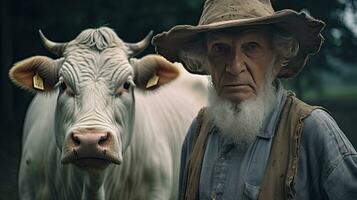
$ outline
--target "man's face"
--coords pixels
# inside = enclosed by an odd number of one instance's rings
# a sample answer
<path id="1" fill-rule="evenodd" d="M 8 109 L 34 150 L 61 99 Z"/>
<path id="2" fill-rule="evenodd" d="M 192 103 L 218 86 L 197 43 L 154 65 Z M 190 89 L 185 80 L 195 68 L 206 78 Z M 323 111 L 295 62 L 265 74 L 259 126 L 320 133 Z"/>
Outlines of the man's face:
<path id="1" fill-rule="evenodd" d="M 238 104 L 243 101 L 257 96 L 257 92 L 262 88 L 265 83 L 266 75 L 273 61 L 274 56 L 270 39 L 269 34 L 260 30 L 254 29 L 241 32 L 234 31 L 210 34 L 207 38 L 207 48 L 208 66 L 211 73 L 213 84 L 218 96 L 222 98 Z"/>

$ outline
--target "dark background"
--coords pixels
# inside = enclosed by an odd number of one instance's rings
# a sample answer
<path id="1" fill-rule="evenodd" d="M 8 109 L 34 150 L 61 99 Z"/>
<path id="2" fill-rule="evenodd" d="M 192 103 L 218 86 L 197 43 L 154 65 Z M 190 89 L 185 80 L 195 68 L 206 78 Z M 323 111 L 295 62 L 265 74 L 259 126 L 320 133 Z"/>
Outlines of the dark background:
<path id="1" fill-rule="evenodd" d="M 47 37 L 54 41 L 63 42 L 73 40 L 83 29 L 104 26 L 112 27 L 125 42 L 136 42 L 140 40 L 151 30 L 156 34 L 168 29 L 177 24 L 197 24 L 203 4 L 203 0 L 108 0 L 104 1 L 94 0 L 64 0 L 60 1 L 46 0 L 1 0 L 0 6 L 1 12 L 0 47 L 0 111 L 1 115 L 0 152 L 0 199 L 17 199 L 17 174 L 21 150 L 22 125 L 26 109 L 33 95 L 14 87 L 8 77 L 8 71 L 14 62 L 35 55 L 43 55 L 55 57 L 44 50 L 37 31 L 41 29 Z M 357 147 L 356 123 L 357 119 L 357 19 L 356 10 L 357 2 L 353 0 L 275 0 L 273 4 L 275 9 L 291 8 L 298 11 L 303 10 L 310 12 L 312 16 L 320 19 L 328 23 L 323 34 L 326 40 L 319 54 L 311 58 L 304 70 L 297 78 L 283 82 L 286 86 L 295 90 L 298 96 L 309 103 L 322 105 L 329 110 L 353 144 Z M 154 53 L 153 47 L 149 47 L 143 54 Z"/>

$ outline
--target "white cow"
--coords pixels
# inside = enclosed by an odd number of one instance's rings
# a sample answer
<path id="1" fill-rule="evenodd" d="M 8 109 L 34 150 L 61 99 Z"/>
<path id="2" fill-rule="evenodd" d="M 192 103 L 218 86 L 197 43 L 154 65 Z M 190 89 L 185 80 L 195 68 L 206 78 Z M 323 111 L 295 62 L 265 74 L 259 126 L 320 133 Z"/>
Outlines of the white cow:
<path id="1" fill-rule="evenodd" d="M 73 41 L 66 43 L 53 43 L 40 34 L 47 49 L 59 56 L 56 60 L 43 56 L 37 56 L 26 59 L 16 64 L 10 71 L 10 76 L 14 83 L 23 88 L 37 93 L 28 110 L 24 127 L 23 148 L 19 176 L 19 199 L 123 199 L 175 199 L 177 194 L 180 149 L 185 134 L 191 121 L 198 111 L 205 103 L 205 94 L 198 91 L 205 91 L 205 81 L 190 75 L 158 55 L 149 55 L 141 59 L 132 58 L 149 44 L 152 33 L 140 42 L 133 44 L 123 42 L 110 28 L 104 27 L 97 29 L 89 29 L 84 31 Z"/>

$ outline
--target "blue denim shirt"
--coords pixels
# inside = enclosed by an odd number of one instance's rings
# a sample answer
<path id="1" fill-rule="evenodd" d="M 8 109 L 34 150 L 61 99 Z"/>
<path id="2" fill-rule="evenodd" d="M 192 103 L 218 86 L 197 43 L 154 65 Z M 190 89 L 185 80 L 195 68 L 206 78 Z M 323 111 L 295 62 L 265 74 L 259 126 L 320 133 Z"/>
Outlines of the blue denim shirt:
<path id="1" fill-rule="evenodd" d="M 319 109 L 312 112 L 310 116 L 305 119 L 299 152 L 299 163 L 295 188 L 296 192 L 296 199 L 300 200 L 332 199 L 357 200 L 357 154 L 354 148 L 329 114 Z M 254 142 L 245 153 L 239 151 L 234 143 L 222 137 L 219 133 L 217 128 L 213 128 L 208 140 L 202 165 L 199 189 L 199 199 L 221 199 L 225 200 L 242 199 L 257 199 L 268 160 L 274 134 L 275 134 L 278 120 L 287 96 L 286 90 L 278 82 L 277 91 L 276 104 L 261 132 L 259 133 Z M 187 163 L 192 149 L 192 142 L 195 132 L 197 124 L 196 120 L 194 120 L 185 139 L 182 149 L 180 172 L 180 186 L 179 191 L 180 199 L 182 199 L 186 184 Z"/>

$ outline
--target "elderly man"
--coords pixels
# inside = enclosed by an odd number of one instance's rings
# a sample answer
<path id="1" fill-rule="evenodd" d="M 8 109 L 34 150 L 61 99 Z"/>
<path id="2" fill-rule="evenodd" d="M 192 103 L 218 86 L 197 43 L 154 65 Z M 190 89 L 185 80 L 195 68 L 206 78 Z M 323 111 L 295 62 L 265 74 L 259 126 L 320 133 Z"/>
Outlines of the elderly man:
<path id="1" fill-rule="evenodd" d="M 323 41 L 321 33 L 324 23 L 309 16 L 302 12 L 298 13 L 292 10 L 274 11 L 269 0 L 207 0 L 198 26 L 180 25 L 156 36 L 152 43 L 157 46 L 157 51 L 170 60 L 183 62 L 186 69 L 192 73 L 210 75 L 212 82 L 209 106 L 201 111 L 191 125 L 182 148 L 179 199 L 267 199 L 271 200 L 288 199 L 357 199 L 357 155 L 355 150 L 328 112 L 322 108 L 308 105 L 296 98 L 293 93 L 285 90 L 278 79 L 294 77 L 304 66 L 309 55 L 317 53 Z"/>

